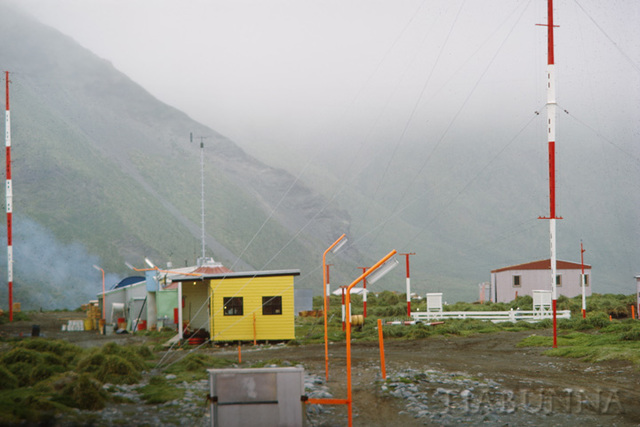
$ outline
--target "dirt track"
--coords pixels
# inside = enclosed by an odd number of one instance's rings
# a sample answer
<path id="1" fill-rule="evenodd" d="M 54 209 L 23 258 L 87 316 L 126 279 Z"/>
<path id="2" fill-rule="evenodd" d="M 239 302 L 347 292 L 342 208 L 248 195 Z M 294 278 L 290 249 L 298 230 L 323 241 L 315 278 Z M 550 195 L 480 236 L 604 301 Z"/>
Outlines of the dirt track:
<path id="1" fill-rule="evenodd" d="M 144 341 L 143 337 L 130 334 L 119 334 L 103 335 L 99 334 L 97 330 L 87 331 L 63 331 L 62 326 L 67 324 L 68 320 L 80 320 L 86 318 L 86 313 L 82 312 L 68 312 L 63 311 L 59 312 L 29 313 L 30 320 L 26 321 L 17 321 L 0 325 L 0 336 L 9 337 L 30 337 L 34 330 L 33 326 L 37 325 L 39 329 L 39 336 L 44 338 L 55 339 L 62 339 L 82 347 L 90 347 L 103 344 L 111 341 L 115 341 L 124 345 L 128 343 L 139 343 Z"/>
<path id="2" fill-rule="evenodd" d="M 550 357 L 541 354 L 547 348 L 516 348 L 517 343 L 532 333 L 543 335 L 551 332 L 538 330 L 531 332 L 481 334 L 466 338 L 454 337 L 448 338 L 438 337 L 415 341 L 385 340 L 386 367 L 388 379 L 418 374 L 423 400 L 429 400 L 429 416 L 418 417 L 406 408 L 411 399 L 395 397 L 382 388 L 378 343 L 354 343 L 352 347 L 354 426 L 483 424 L 488 425 L 580 425 L 585 426 L 608 425 L 640 425 L 640 369 L 622 361 L 589 363 L 574 359 Z M 61 332 L 61 324 L 69 318 L 80 318 L 82 313 L 56 313 L 56 317 L 35 314 L 30 321 L 1 325 L 0 334 L 30 336 L 33 324 L 40 324 L 41 335 L 50 338 L 62 338 L 82 346 L 98 345 L 114 339 L 124 344 L 143 341 L 141 336 L 127 335 L 102 336 L 95 332 Z M 303 364 L 307 371 L 325 379 L 324 344 L 301 346 L 244 346 L 242 353 L 242 365 L 273 359 Z M 329 346 L 329 380 L 326 384 L 334 398 L 346 398 L 345 344 L 340 343 Z M 346 425 L 346 407 L 334 406 L 311 420 L 314 425 Z M 228 358 L 238 357 L 236 348 L 216 348 L 201 350 Z M 503 400 L 502 407 L 489 401 L 496 396 Z M 503 405 L 507 395 L 511 410 Z M 490 408 L 480 410 L 481 402 Z M 461 396 L 473 396 L 463 401 Z"/>

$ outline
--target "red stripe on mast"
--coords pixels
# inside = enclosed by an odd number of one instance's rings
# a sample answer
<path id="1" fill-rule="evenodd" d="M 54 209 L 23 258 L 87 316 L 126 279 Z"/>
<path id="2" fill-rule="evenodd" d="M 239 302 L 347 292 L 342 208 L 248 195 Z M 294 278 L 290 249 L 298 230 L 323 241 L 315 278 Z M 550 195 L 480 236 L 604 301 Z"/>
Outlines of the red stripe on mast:
<path id="1" fill-rule="evenodd" d="M 13 259 L 12 236 L 12 192 L 11 169 L 11 146 L 10 123 L 10 118 L 9 71 L 5 71 L 6 91 L 5 142 L 6 148 L 6 196 L 7 232 L 7 269 L 9 316 L 9 322 L 13 321 Z"/>
<path id="2" fill-rule="evenodd" d="M 550 202 L 550 210 L 551 238 L 551 271 L 552 293 L 553 337 L 553 348 L 557 348 L 557 309 L 556 256 L 556 238 L 555 221 L 556 217 L 555 188 L 555 93 L 555 87 L 550 87 L 552 90 L 552 99 L 548 99 L 549 103 L 554 103 L 553 108 L 548 104 L 549 111 L 553 111 L 548 119 L 550 126 L 550 133 L 553 137 L 548 141 L 549 152 Z M 551 71 L 555 65 L 554 50 L 553 13 L 553 0 L 548 0 L 548 65 Z M 551 77 L 550 85 L 555 86 L 555 72 L 550 71 Z"/>
<path id="3" fill-rule="evenodd" d="M 556 219 L 556 205 L 555 168 L 555 141 L 548 141 L 549 159 L 549 185 L 550 207 L 550 218 Z"/>
<path id="4" fill-rule="evenodd" d="M 410 276 L 410 269 L 409 256 L 414 255 L 416 254 L 414 253 L 403 253 L 398 255 L 405 256 L 406 258 L 406 289 L 407 311 L 407 317 L 411 318 L 411 303 Z"/>
<path id="5" fill-rule="evenodd" d="M 555 64 L 554 53 L 554 39 L 553 26 L 554 28 L 553 21 L 553 0 L 548 0 L 548 12 L 547 10 L 548 18 L 548 64 Z"/>

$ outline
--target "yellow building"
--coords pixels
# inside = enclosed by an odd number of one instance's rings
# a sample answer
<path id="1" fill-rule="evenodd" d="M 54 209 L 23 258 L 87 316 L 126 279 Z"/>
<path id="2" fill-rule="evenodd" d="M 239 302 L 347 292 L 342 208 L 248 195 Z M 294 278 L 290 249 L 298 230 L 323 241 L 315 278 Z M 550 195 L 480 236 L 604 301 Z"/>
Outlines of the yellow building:
<path id="1" fill-rule="evenodd" d="M 188 324 L 190 329 L 205 329 L 209 332 L 211 341 L 291 340 L 295 338 L 294 317 L 294 276 L 300 275 L 300 270 L 275 270 L 271 271 L 231 272 L 204 275 L 200 277 L 191 276 L 174 279 L 178 284 L 182 302 L 182 322 Z"/>

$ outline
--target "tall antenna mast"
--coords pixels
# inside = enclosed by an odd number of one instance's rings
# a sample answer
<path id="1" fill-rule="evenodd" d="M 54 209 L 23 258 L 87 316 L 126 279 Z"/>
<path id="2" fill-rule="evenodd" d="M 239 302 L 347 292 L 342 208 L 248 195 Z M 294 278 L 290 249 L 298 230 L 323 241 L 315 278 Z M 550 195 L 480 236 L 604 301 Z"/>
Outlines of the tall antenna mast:
<path id="1" fill-rule="evenodd" d="M 7 228 L 7 266 L 8 290 L 9 320 L 13 322 L 13 260 L 12 237 L 12 191 L 11 168 L 11 143 L 10 122 L 9 81 L 9 71 L 5 71 L 6 89 L 6 119 L 5 123 L 6 159 L 6 202 Z"/>
<path id="2" fill-rule="evenodd" d="M 202 252 L 201 253 L 200 264 L 204 264 L 206 259 L 205 238 L 205 212 L 204 189 L 204 145 L 203 141 L 208 137 L 200 136 L 200 161 L 201 183 L 201 248 Z M 190 141 L 193 142 L 193 133 L 190 133 Z"/>
<path id="3" fill-rule="evenodd" d="M 553 324 L 553 348 L 557 348 L 557 285 L 556 281 L 557 273 L 556 236 L 556 219 L 563 219 L 556 216 L 555 185 L 555 155 L 556 111 L 555 70 L 554 45 L 553 4 L 553 0 L 547 0 L 548 11 L 547 9 L 548 20 L 547 24 L 548 46 L 547 83 L 547 102 L 546 106 L 547 114 L 548 136 L 549 168 L 549 191 L 550 213 L 548 218 L 540 218 L 549 220 L 550 230 L 550 258 Z"/>

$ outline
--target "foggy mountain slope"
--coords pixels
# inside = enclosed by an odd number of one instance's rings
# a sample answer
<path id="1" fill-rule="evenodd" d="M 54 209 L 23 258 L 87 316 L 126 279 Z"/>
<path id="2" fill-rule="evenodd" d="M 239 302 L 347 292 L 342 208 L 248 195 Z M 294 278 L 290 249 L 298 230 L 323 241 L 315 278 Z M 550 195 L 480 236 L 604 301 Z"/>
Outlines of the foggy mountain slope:
<path id="1" fill-rule="evenodd" d="M 377 248 L 393 246 L 404 252 L 417 252 L 411 259 L 412 283 L 427 291 L 443 291 L 449 301 L 477 296 L 475 284 L 489 280 L 491 269 L 549 257 L 549 221 L 537 218 L 549 215 L 547 150 L 543 117 L 534 119 L 523 134 L 510 143 L 519 129 L 512 123 L 489 123 L 483 128 L 460 121 L 454 138 L 446 139 L 433 154 L 428 139 L 408 141 L 392 158 L 381 142 L 380 154 L 344 181 L 350 183 L 338 201 L 351 214 L 354 233 L 363 236 L 362 244 Z M 580 240 L 585 244 L 585 263 L 593 266 L 594 292 L 633 293 L 633 275 L 638 274 L 640 227 L 637 214 L 640 204 L 640 152 L 628 125 L 609 125 L 611 132 L 609 140 L 601 138 L 565 114 L 559 117 L 559 135 L 557 145 L 557 213 L 564 218 L 558 222 L 558 259 L 580 262 Z M 342 170 L 335 168 L 329 158 L 319 160 L 330 174 L 341 176 Z M 327 195 L 333 192 L 318 186 Z"/>
<path id="2" fill-rule="evenodd" d="M 549 216 L 548 162 L 545 107 L 546 43 L 542 33 L 540 47 L 517 43 L 512 51 L 494 53 L 498 66 L 470 70 L 466 78 L 428 87 L 420 103 L 408 97 L 422 108 L 411 112 L 412 102 L 376 108 L 356 99 L 340 121 L 347 124 L 373 118 L 356 131 L 345 125 L 295 137 L 308 143 L 280 143 L 296 173 L 308 161 L 311 142 L 323 141 L 323 149 L 314 151 L 313 167 L 305 170 L 301 178 L 329 198 L 340 188 L 338 200 L 352 218 L 353 231 L 363 246 L 379 249 L 393 247 L 406 252 L 417 252 L 412 258 L 412 283 L 425 290 L 443 290 L 447 299 L 476 297 L 476 283 L 488 280 L 491 269 L 549 257 L 549 221 L 537 218 Z M 602 15 L 585 16 L 582 11 L 569 9 L 558 15 L 564 20 L 557 37 L 558 101 L 556 155 L 557 213 L 564 218 L 557 223 L 558 259 L 580 262 L 580 240 L 585 244 L 585 262 L 593 266 L 593 292 L 633 293 L 635 275 L 640 274 L 640 224 L 637 213 L 640 209 L 640 121 L 640 76 L 638 72 L 637 39 L 625 38 L 629 31 L 614 32 L 616 20 Z M 276 162 L 277 152 L 265 152 L 258 137 L 242 143 L 245 150 Z M 359 90 L 367 96 L 397 95 L 367 81 Z M 513 27 L 530 31 L 538 21 L 523 20 Z M 450 57 L 464 59 L 461 50 L 446 52 Z M 494 57 L 486 54 L 479 59 L 490 64 Z M 585 39 L 599 41 L 597 48 L 586 43 Z M 523 70 L 520 63 L 539 66 Z M 403 106 L 407 111 L 403 117 L 396 112 Z M 418 83 L 412 88 L 416 94 L 422 88 Z M 615 54 L 624 61 L 611 61 Z M 400 277 L 395 288 L 402 289 Z"/>
<path id="3" fill-rule="evenodd" d="M 349 283 L 363 266 L 392 249 L 417 253 L 411 257 L 412 288 L 417 292 L 444 291 L 446 301 L 477 299 L 477 283 L 487 281 L 493 268 L 549 257 L 548 222 L 537 217 L 549 215 L 543 79 L 533 82 L 532 72 L 520 70 L 520 55 L 537 53 L 542 78 L 545 58 L 530 45 L 513 44 L 516 50 L 483 52 L 477 59 L 487 73 L 465 70 L 463 80 L 443 79 L 428 87 L 411 122 L 406 115 L 417 100 L 383 92 L 370 79 L 352 105 L 330 104 L 342 117 L 337 125 L 329 111 L 304 123 L 261 104 L 241 104 L 241 124 L 253 138 L 232 141 L 158 100 L 109 64 L 59 33 L 2 9 L 0 32 L 6 42 L 0 50 L 0 69 L 11 70 L 14 159 L 15 219 L 31 217 L 67 245 L 82 242 L 89 254 L 99 254 L 100 260 L 89 259 L 83 264 L 103 263 L 107 270 L 122 272 L 124 259 L 138 265 L 145 254 L 158 263 L 170 260 L 177 266 L 200 255 L 200 136 L 204 136 L 207 243 L 215 258 L 232 267 L 236 255 L 255 268 L 302 268 L 302 274 L 296 285 L 318 290 L 320 253 L 344 231 L 353 249 L 330 259 L 333 285 Z M 557 149 L 558 197 L 558 258 L 578 262 L 580 239 L 586 244 L 585 262 L 593 266 L 594 292 L 631 293 L 640 255 L 639 201 L 638 122 L 627 117 L 640 117 L 638 97 L 618 101 L 622 92 L 639 93 L 638 79 L 618 79 L 614 69 L 603 79 L 595 72 L 575 77 L 562 61 L 559 98 L 570 113 L 559 112 Z M 405 291 L 403 264 L 370 289 Z M 231 100 L 202 93 L 216 112 Z M 319 99 L 312 97 L 290 104 L 295 108 L 311 111 Z M 332 82 L 322 76 L 303 85 L 320 91 Z M 256 125 L 261 122 L 278 128 L 282 142 Z M 388 96 L 398 100 L 381 111 L 373 100 Z M 183 84 L 190 73 L 177 73 L 166 84 Z M 90 268 L 85 283 L 99 283 L 99 274 Z M 574 47 L 561 39 L 559 58 Z M 418 94 L 421 87 L 405 81 L 407 93 Z M 444 50 L 447 57 L 462 61 L 466 57 Z M 528 18 L 512 28 L 534 27 Z M 420 52 L 429 62 L 435 48 Z M 506 63 L 511 75 L 496 74 Z M 485 65 L 496 53 L 496 67 Z M 586 101 L 575 94 L 591 94 Z M 244 151 L 264 159 L 258 162 Z M 167 64 L 177 58 L 167 54 Z M 206 75 L 216 80 L 218 71 Z"/>
<path id="4" fill-rule="evenodd" d="M 278 9 L 257 0 L 190 3 L 175 0 L 139 0 L 115 9 L 107 2 L 4 0 L 28 11 L 112 63 L 153 95 L 228 137 L 263 164 L 250 169 L 264 172 L 264 164 L 287 171 L 349 214 L 349 242 L 371 261 L 392 248 L 417 254 L 411 258 L 412 283 L 416 291 L 443 290 L 446 300 L 477 298 L 477 283 L 487 281 L 492 268 L 549 257 L 548 221 L 537 218 L 549 215 L 546 129 L 547 35 L 545 2 L 496 0 L 475 2 L 441 0 L 373 3 L 362 0 L 318 2 L 283 1 Z M 558 258 L 578 261 L 580 239 L 586 246 L 585 261 L 593 266 L 594 291 L 632 292 L 639 257 L 638 142 L 640 109 L 639 2 L 621 2 L 614 7 L 597 0 L 554 2 L 558 113 L 556 155 L 558 229 Z M 295 231 L 309 219 L 296 215 L 296 222 L 280 220 L 290 201 L 253 185 L 276 186 L 286 192 L 292 182 L 223 173 L 228 161 L 211 180 L 229 179 L 263 206 L 280 206 L 269 222 Z M 122 155 L 148 184 L 165 178 L 160 161 L 153 162 L 146 149 Z M 404 271 L 400 267 L 372 288 L 404 291 Z M 172 206 L 190 206 L 191 222 L 197 226 L 197 199 L 171 194 Z M 242 243 L 252 238 L 250 214 L 238 233 L 228 234 Z M 332 276 L 342 283 L 358 270 L 351 263 L 346 270 L 332 269 Z M 173 166 L 172 175 L 199 185 L 191 170 Z M 103 89 L 100 95 L 116 110 L 128 107 Z M 183 150 L 197 152 L 197 147 L 184 148 L 182 134 L 172 142 L 177 158 Z M 322 204 L 304 204 L 315 219 L 323 218 Z M 125 118 L 132 127 L 145 139 L 141 120 Z M 197 135 L 214 136 L 207 129 L 189 129 Z M 168 120 L 172 117 L 155 108 L 152 115 Z M 130 91 L 134 100 L 145 93 Z M 278 170 L 266 168 L 278 178 Z"/>
<path id="5" fill-rule="evenodd" d="M 195 122 L 183 113 L 160 102 L 111 66 L 57 31 L 44 26 L 0 3 L 0 36 L 6 44 L 0 51 L 0 68 L 10 71 L 13 176 L 14 194 L 14 221 L 36 221 L 63 245 L 81 245 L 87 253 L 88 266 L 74 266 L 62 280 L 84 283 L 71 299 L 65 292 L 65 285 L 33 283 L 33 263 L 24 252 L 15 258 L 17 300 L 29 308 L 30 290 L 35 286 L 56 287 L 56 292 L 49 292 L 50 299 L 37 300 L 48 308 L 73 307 L 95 296 L 99 289 L 100 274 L 90 267 L 98 263 L 107 273 L 126 275 L 125 260 L 139 266 L 145 255 L 160 264 L 170 260 L 175 265 L 192 264 L 200 254 L 200 159 L 199 136 L 205 136 L 205 202 L 208 254 L 237 270 L 248 268 L 300 268 L 304 274 L 313 272 L 319 262 L 318 254 L 350 225 L 348 216 L 288 174 L 261 164 L 220 134 Z M 14 249 L 26 244 L 16 229 L 14 236 Z M 73 277 L 73 271 L 83 271 L 82 277 Z M 195 136 L 193 144 L 188 141 L 191 131 Z M 64 259 L 53 260 L 49 263 L 65 263 Z M 316 284 L 312 279 L 300 287 Z M 6 292 L 1 292 L 0 299 L 6 300 Z M 6 269 L 6 252 L 2 260 Z"/>

